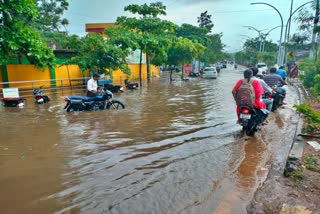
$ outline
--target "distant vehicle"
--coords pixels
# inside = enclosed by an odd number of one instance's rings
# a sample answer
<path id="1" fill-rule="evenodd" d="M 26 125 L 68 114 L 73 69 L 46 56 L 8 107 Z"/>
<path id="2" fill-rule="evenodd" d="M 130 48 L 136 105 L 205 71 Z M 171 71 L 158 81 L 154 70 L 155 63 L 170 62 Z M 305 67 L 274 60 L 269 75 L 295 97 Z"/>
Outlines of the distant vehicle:
<path id="1" fill-rule="evenodd" d="M 205 67 L 203 71 L 202 77 L 205 78 L 212 78 L 216 79 L 218 75 L 218 73 L 216 67 Z"/>
<path id="2" fill-rule="evenodd" d="M 223 63 L 222 66 L 222 68 L 227 68 L 227 64 L 225 63 Z"/>
<path id="3" fill-rule="evenodd" d="M 266 64 L 262 62 L 256 64 L 256 68 L 258 68 L 259 72 L 258 70 L 258 75 L 262 75 L 264 73 L 262 72 L 267 72 L 268 68 Z"/>

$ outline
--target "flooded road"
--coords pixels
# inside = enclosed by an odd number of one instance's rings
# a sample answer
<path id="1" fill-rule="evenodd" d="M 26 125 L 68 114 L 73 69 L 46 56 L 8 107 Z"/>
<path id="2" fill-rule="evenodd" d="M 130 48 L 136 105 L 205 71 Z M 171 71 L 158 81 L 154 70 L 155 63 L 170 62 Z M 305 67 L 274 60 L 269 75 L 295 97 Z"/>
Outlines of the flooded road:
<path id="1" fill-rule="evenodd" d="M 37 106 L 30 97 L 24 109 L 0 107 L 0 172 L 0 204 L 3 213 L 246 213 L 245 206 L 252 196 L 255 189 L 266 176 L 259 171 L 269 159 L 270 148 L 260 136 L 245 139 L 240 132 L 240 126 L 236 125 L 235 103 L 231 94 L 232 85 L 243 76 L 241 72 L 228 68 L 221 71 L 218 79 L 208 80 L 195 78 L 187 82 L 168 83 L 168 75 L 164 74 L 141 89 L 114 95 L 126 105 L 126 109 L 117 111 L 103 111 L 66 113 L 63 109 L 64 105 L 61 92 L 53 96 L 50 103 Z"/>

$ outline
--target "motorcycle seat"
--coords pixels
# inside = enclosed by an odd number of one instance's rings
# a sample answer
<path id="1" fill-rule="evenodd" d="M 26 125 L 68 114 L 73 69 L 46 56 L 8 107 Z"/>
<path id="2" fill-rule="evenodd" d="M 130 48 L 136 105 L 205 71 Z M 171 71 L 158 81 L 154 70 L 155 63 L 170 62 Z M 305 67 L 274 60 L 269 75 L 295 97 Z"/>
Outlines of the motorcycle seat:
<path id="1" fill-rule="evenodd" d="M 68 98 L 72 100 L 80 100 L 84 102 L 97 101 L 102 101 L 104 100 L 103 96 L 99 95 L 94 97 L 80 96 L 69 96 Z"/>

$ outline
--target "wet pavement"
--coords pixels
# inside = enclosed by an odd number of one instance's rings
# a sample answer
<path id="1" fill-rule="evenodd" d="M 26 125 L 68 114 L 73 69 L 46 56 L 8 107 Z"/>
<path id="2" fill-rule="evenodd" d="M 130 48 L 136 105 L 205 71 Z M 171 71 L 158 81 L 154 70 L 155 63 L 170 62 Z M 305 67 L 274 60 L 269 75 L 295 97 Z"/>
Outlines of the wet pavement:
<path id="1" fill-rule="evenodd" d="M 36 105 L 30 96 L 24 109 L 0 107 L 0 172 L 0 204 L 3 213 L 246 213 L 246 206 L 251 199 L 256 188 L 265 178 L 267 173 L 260 170 L 270 159 L 274 146 L 265 141 L 263 135 L 269 130 L 262 130 L 253 138 L 245 138 L 240 131 L 241 127 L 236 124 L 235 104 L 231 92 L 232 87 L 237 80 L 242 77 L 242 73 L 230 68 L 221 71 L 217 79 L 208 80 L 195 78 L 187 82 L 179 82 L 169 83 L 169 76 L 164 72 L 160 78 L 154 78 L 151 83 L 138 90 L 116 94 L 115 98 L 120 100 L 126 105 L 126 109 L 116 111 L 108 110 L 104 111 L 67 113 L 63 111 L 64 104 L 61 96 L 80 93 L 75 91 L 60 91 L 56 94 L 49 94 L 53 100 L 48 104 Z M 283 116 L 273 114 L 277 124 L 276 129 L 285 129 Z M 285 156 L 288 146 L 273 155 L 275 159 Z M 286 115 L 290 121 L 292 109 Z"/>

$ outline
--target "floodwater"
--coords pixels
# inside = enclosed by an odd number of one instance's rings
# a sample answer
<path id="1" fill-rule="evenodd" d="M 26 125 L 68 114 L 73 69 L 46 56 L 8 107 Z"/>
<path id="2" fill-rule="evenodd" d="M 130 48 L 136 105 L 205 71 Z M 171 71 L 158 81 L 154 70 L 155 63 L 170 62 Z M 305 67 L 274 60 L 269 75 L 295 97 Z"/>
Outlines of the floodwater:
<path id="1" fill-rule="evenodd" d="M 245 207 L 265 175 L 260 169 L 267 160 L 268 148 L 265 142 L 258 137 L 244 139 L 236 122 L 235 106 L 231 93 L 232 85 L 243 76 L 241 72 L 228 68 L 221 71 L 218 79 L 208 80 L 195 78 L 187 82 L 168 83 L 168 75 L 163 74 L 141 89 L 116 94 L 115 98 L 121 100 L 126 106 L 125 110 L 66 113 L 63 109 L 64 105 L 62 95 L 74 94 L 74 91 L 66 91 L 51 95 L 52 101 L 43 105 L 36 105 L 30 96 L 24 109 L 0 107 L 0 190 L 1 213 L 220 213 L 246 213 Z"/>

